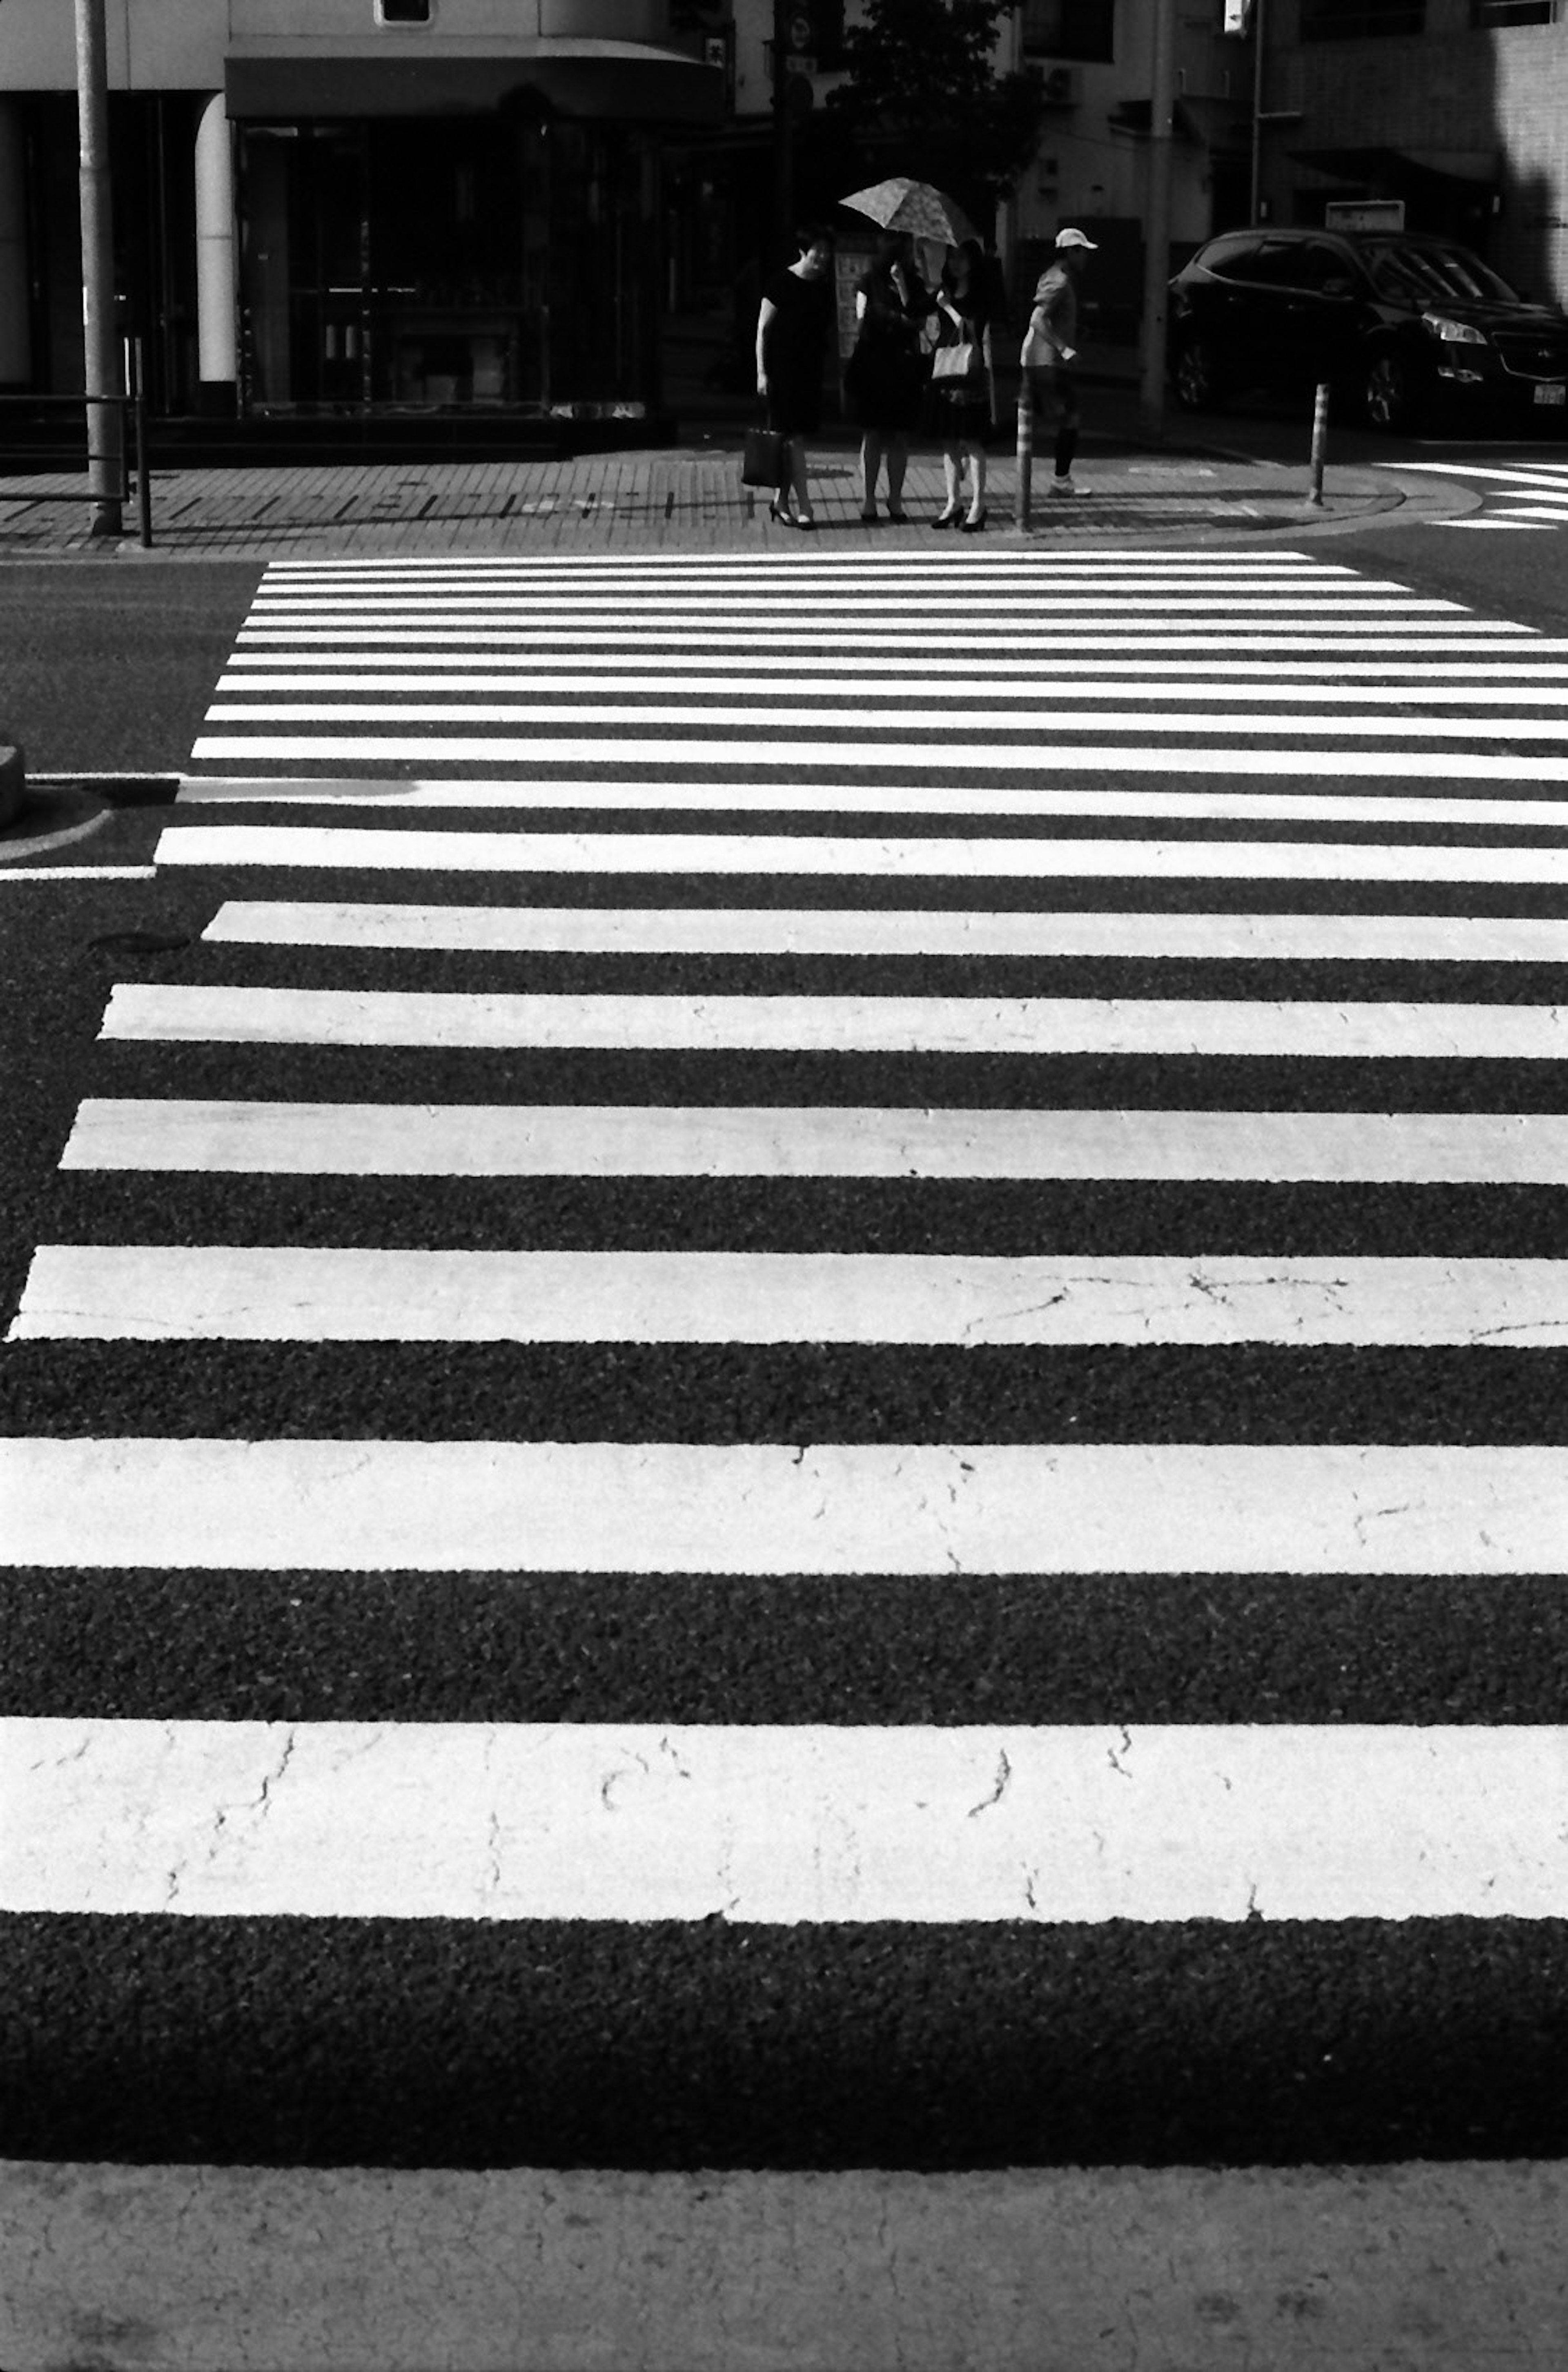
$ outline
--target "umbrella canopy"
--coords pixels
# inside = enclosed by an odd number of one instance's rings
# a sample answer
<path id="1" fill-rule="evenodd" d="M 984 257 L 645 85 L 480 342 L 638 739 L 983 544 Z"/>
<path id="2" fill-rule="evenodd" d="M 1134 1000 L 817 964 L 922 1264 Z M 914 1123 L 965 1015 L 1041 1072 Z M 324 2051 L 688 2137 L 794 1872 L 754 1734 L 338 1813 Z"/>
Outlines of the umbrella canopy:
<path id="1" fill-rule="evenodd" d="M 893 177 L 841 199 L 842 205 L 867 215 L 885 229 L 909 234 L 916 238 L 954 246 L 976 235 L 967 216 L 954 200 L 934 185 L 902 177 Z"/>

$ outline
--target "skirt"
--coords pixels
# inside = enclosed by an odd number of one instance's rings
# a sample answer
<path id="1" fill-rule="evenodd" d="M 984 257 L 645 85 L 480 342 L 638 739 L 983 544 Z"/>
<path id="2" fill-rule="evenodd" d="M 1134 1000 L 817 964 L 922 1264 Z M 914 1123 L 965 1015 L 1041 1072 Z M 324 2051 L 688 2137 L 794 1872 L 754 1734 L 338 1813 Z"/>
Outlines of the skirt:
<path id="1" fill-rule="evenodd" d="M 945 444 L 962 442 L 984 443 L 992 433 L 990 390 L 983 375 L 973 375 L 961 380 L 936 380 L 927 384 L 921 423 L 926 434 Z"/>

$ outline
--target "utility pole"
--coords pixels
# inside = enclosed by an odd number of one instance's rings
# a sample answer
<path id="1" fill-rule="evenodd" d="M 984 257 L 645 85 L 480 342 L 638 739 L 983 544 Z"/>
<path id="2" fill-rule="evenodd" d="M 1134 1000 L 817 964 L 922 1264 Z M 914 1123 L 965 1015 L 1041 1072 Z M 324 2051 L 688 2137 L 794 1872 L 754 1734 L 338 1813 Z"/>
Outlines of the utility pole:
<path id="1" fill-rule="evenodd" d="M 794 123 L 790 103 L 790 17 L 795 11 L 786 0 L 773 0 L 772 23 L 772 102 L 774 154 L 774 231 L 779 261 L 789 260 L 795 211 L 794 182 Z"/>
<path id="2" fill-rule="evenodd" d="M 1250 156 L 1249 222 L 1256 227 L 1261 220 L 1261 163 L 1264 81 L 1264 10 L 1267 0 L 1252 0 L 1252 16 L 1255 50 Z"/>
<path id="3" fill-rule="evenodd" d="M 119 401 L 93 401 L 92 398 L 122 395 L 114 309 L 113 247 L 109 156 L 107 51 L 104 0 L 75 0 L 79 134 L 79 176 L 82 257 L 84 352 L 89 492 L 93 502 L 92 534 L 116 536 L 122 532 L 124 423 Z"/>
<path id="4" fill-rule="evenodd" d="M 1176 0 L 1154 0 L 1143 318 L 1143 351 L 1140 416 L 1144 432 L 1157 441 L 1164 436 L 1175 79 L 1174 43 Z"/>

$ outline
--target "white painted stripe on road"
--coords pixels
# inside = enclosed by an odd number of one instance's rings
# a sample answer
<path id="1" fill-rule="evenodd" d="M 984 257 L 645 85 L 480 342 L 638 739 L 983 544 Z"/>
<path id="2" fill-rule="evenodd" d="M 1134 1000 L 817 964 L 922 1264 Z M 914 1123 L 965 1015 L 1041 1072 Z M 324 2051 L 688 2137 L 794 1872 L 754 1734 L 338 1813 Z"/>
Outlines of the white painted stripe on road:
<path id="1" fill-rule="evenodd" d="M 1568 1057 L 1568 1008 L 1541 1005 L 1303 1001 L 900 996 L 479 994 L 123 983 L 112 987 L 99 1035 L 101 1041 L 437 1048 L 948 1053 L 997 1055 L 1129 1054 L 1551 1061 Z"/>
<path id="2" fill-rule="evenodd" d="M 1568 1911 L 1564 1731 L 1542 1727 L 1208 1726 L 912 1727 L 168 1722 L 14 1718 L 0 1725 L 0 1778 L 13 1819 L 0 1869 L 0 1909 L 23 1915 L 537 1920 L 952 1923 L 1562 1917 Z"/>
<path id="3" fill-rule="evenodd" d="M 1179 773 L 1405 779 L 1568 782 L 1568 758 L 1516 751 L 1490 756 L 1447 747 L 1411 750 L 1153 745 L 1146 735 L 1125 743 L 944 741 L 938 733 L 923 742 L 697 738 L 580 733 L 573 737 L 328 733 L 305 735 L 274 733 L 201 734 L 193 744 L 192 761 L 293 762 L 507 764 L 529 773 L 552 766 L 601 766 L 609 761 L 637 769 L 720 767 L 744 782 L 749 772 L 830 766 L 923 770 L 949 775 L 993 772 Z"/>
<path id="4" fill-rule="evenodd" d="M 595 731 L 652 727 L 745 728 L 751 732 L 868 732 L 881 729 L 881 720 L 868 719 L 861 704 L 768 705 L 759 701 L 737 704 L 645 701 L 585 704 L 562 701 L 214 701 L 205 714 L 208 723 L 273 726 L 378 724 L 568 725 Z M 1138 710 L 952 706 L 931 702 L 915 705 L 916 715 L 938 740 L 943 734 L 995 731 L 1055 738 L 1073 732 L 1124 731 L 1146 741 L 1155 735 L 1244 733 L 1275 738 L 1385 735 L 1401 739 L 1528 739 L 1559 743 L 1566 738 L 1562 721 L 1513 716 L 1413 716 L 1368 712 L 1344 716 L 1278 712 L 1239 717 L 1201 710 Z M 876 762 L 879 743 L 862 743 L 862 754 Z M 948 744 L 940 752 L 951 762 L 966 762 Z M 1104 697 L 1127 696 L 1125 687 Z"/>
<path id="5" fill-rule="evenodd" d="M 949 1257 L 837 1253 L 538 1252 L 343 1248 L 46 1244 L 38 1248 L 8 1339 L 530 1343 L 877 1343 L 959 1345 L 1186 1344 L 1386 1345 L 1562 1348 L 1568 1343 L 1568 1261 L 1409 1258 Z"/>
<path id="6" fill-rule="evenodd" d="M 845 783 L 768 785 L 765 795 L 768 812 L 1056 818 L 1115 816 L 1275 821 L 1400 823 L 1568 829 L 1568 799 L 1376 793 L 1359 796 L 1221 789 L 1050 788 L 1030 785 L 868 785 L 863 779 Z M 757 788 L 708 781 L 479 778 L 186 776 L 175 799 L 179 806 L 239 804 L 388 807 L 400 808 L 540 810 L 586 809 L 671 811 L 684 808 L 725 814 L 758 801 Z"/>
<path id="7" fill-rule="evenodd" d="M 1092 594 L 1106 617 L 1148 612 L 1209 613 L 1244 607 L 1249 612 L 1313 618 L 1469 617 L 1463 603 L 1394 588 L 1381 591 L 1363 583 L 1284 589 L 1214 585 L 1192 593 L 1162 586 L 1123 590 L 1121 586 L 1052 579 L 988 595 L 987 615 L 1026 617 L 1082 612 L 1085 593 Z M 425 592 L 273 598 L 259 595 L 249 614 L 255 619 L 329 621 L 345 617 L 416 622 L 429 616 L 513 617 L 523 622 L 557 612 L 568 620 L 598 615 L 690 617 L 690 608 L 665 591 L 570 592 L 542 588 L 539 593 L 503 591 L 482 596 Z M 950 613 L 956 587 L 935 580 L 927 590 L 881 590 L 869 599 L 864 588 L 840 583 L 836 589 L 807 584 L 787 571 L 743 593 L 731 587 L 716 588 L 710 599 L 725 616 L 830 618 L 853 633 L 917 612 L 936 618 Z"/>
<path id="8" fill-rule="evenodd" d="M 1097 632 L 1081 631 L 1094 622 L 1080 613 L 1069 623 L 1041 631 L 996 628 L 979 634 L 945 624 L 941 636 L 943 652 L 1042 651 L 1169 651 L 1211 654 L 1217 644 L 1230 651 L 1393 652 L 1560 654 L 1568 648 L 1568 639 L 1548 637 L 1507 622 L 1464 618 L 1424 621 L 1378 633 L 1312 621 L 1279 621 L 1260 634 L 1246 614 L 1207 621 L 1202 633 L 1149 620 L 1131 626 L 1109 620 Z M 542 649 L 689 648 L 695 634 L 706 647 L 728 650 L 842 649 L 846 639 L 838 628 L 737 628 L 726 611 L 666 627 L 645 622 L 635 628 L 535 622 L 529 628 L 430 625 L 299 626 L 248 622 L 239 629 L 235 655 L 244 657 L 247 645 L 383 648 L 424 643 L 459 646 L 521 645 L 531 655 Z M 933 640 L 929 625 L 865 627 L 853 638 L 861 657 L 881 650 L 919 654 L 922 664 Z"/>
<path id="9" fill-rule="evenodd" d="M 1457 460 L 1401 460 L 1397 467 L 1436 473 L 1482 479 L 1502 483 L 1563 491 L 1567 475 L 1562 468 L 1483 465 Z"/>
<path id="10" fill-rule="evenodd" d="M 1568 963 L 1568 920 L 1526 916 L 1481 917 L 1286 913 L 920 911 L 914 909 L 476 906 L 228 900 L 202 933 L 205 940 L 248 944 L 459 949 L 476 952 L 749 953 L 865 957 L 922 955 L 1442 961 Z"/>
<path id="11" fill-rule="evenodd" d="M 1516 678 L 1501 684 L 1474 682 L 1460 676 L 1406 684 L 1384 680 L 1366 686 L 1330 681 L 1292 682 L 1287 694 L 1292 701 L 1344 706 L 1393 702 L 1442 705 L 1563 707 L 1568 704 L 1568 687 Z M 267 675 L 225 673 L 215 687 L 218 693 L 420 691 L 505 692 L 520 689 L 516 677 L 485 673 L 436 677 L 410 669 L 401 672 L 297 672 L 276 669 Z M 859 665 L 791 680 L 785 688 L 797 698 L 831 703 L 851 691 L 857 703 L 896 703 L 904 711 L 938 707 L 931 696 L 875 677 Z M 639 669 L 563 673 L 536 665 L 523 679 L 523 687 L 534 693 L 587 695 L 599 707 L 601 694 L 666 690 L 668 671 L 656 662 Z M 1016 680 L 1004 680 L 995 698 L 1014 697 L 1021 687 L 1038 700 L 1167 700 L 1172 686 L 1161 680 L 1121 680 L 1099 688 L 1076 676 L 1053 679 L 1036 670 L 1013 670 Z M 679 688 L 709 698 L 778 694 L 779 672 L 770 668 L 739 674 L 707 669 Z M 1279 701 L 1282 688 L 1276 683 L 1195 680 L 1190 671 L 1179 683 L 1183 700 L 1266 703 Z M 263 708 L 214 703 L 211 717 L 316 715 L 339 714 L 335 703 L 310 707 L 294 704 Z M 456 706 L 386 705 L 345 709 L 352 716 L 431 714 L 444 719 L 465 713 Z M 512 705 L 475 705 L 475 713 L 490 720 L 519 713 Z M 1148 723 L 1167 730 L 1164 713 Z M 968 697 L 986 689 L 968 680 Z M 830 718 L 842 722 L 844 711 L 830 708 Z M 1168 718 L 1168 729 L 1179 728 L 1183 719 Z M 686 721 L 694 711 L 678 713 L 675 721 Z"/>
<path id="12" fill-rule="evenodd" d="M 192 825 L 162 831 L 156 851 L 158 866 L 363 868 L 517 874 L 538 873 L 629 874 L 714 873 L 738 876 L 1192 878 L 1532 883 L 1568 886 L 1568 848 L 1449 846 L 1259 841 L 1167 842 L 1136 839 L 836 838 L 815 835 L 409 831 L 261 825 Z"/>
<path id="13" fill-rule="evenodd" d="M 14 866 L 0 863 L 0 886 L 9 883 L 118 879 L 150 879 L 156 876 L 156 866 L 119 865 L 61 866 Z"/>
<path id="14" fill-rule="evenodd" d="M 1561 1574 L 1568 1543 L 1568 1449 L 1494 1447 L 872 1444 L 343 1440 L 24 1436 L 0 1440 L 0 1564 L 99 1569 L 137 1563 L 168 1569 L 935 1576 L 1096 1573 Z"/>
<path id="15" fill-rule="evenodd" d="M 221 1175 L 698 1177 L 1116 1180 L 1568 1186 L 1568 1116 L 1552 1113 L 1035 1110 L 1022 1110 L 933 1108 L 314 1103 L 146 1098 L 81 1101 L 59 1166 L 65 1170 L 162 1170 Z"/>
<path id="16" fill-rule="evenodd" d="M 491 674 L 464 678 L 454 671 L 476 666 L 473 649 L 399 650 L 377 676 L 344 680 L 378 686 L 420 681 L 419 670 L 431 670 L 443 687 L 510 688 L 519 680 L 599 690 L 613 682 L 685 676 L 707 679 L 727 661 L 727 653 L 710 643 L 696 656 L 684 647 L 648 658 L 645 666 L 599 650 L 597 635 L 571 661 L 581 673 L 566 680 L 546 673 L 557 661 L 552 653 L 542 667 L 540 650 L 481 655 Z M 1568 662 L 1479 660 L 1471 657 L 1454 666 L 1444 645 L 1442 659 L 1375 660 L 1326 655 L 1316 644 L 1310 657 L 1233 658 L 1205 655 L 1203 675 L 1278 682 L 1294 678 L 1412 686 L 1411 696 L 1429 684 L 1455 686 L 1458 698 L 1485 680 L 1551 689 L 1568 679 Z M 232 653 L 219 689 L 287 688 L 296 681 L 284 671 L 293 668 L 310 669 L 297 683 L 338 688 L 338 679 L 323 671 L 343 664 L 343 653 L 323 649 L 239 648 Z M 1192 697 L 1191 660 L 1139 657 L 1074 658 L 1074 693 L 1095 675 L 1115 679 L 1113 689 L 1125 690 L 1121 679 L 1139 672 L 1179 681 Z M 769 651 L 763 681 L 830 665 L 835 687 L 862 682 L 867 676 L 866 654 L 860 649 L 828 659 Z M 985 677 L 1035 683 L 1040 672 L 1040 658 L 999 658 L 988 652 Z M 970 681 L 975 673 L 972 658 L 924 654 L 919 669 L 923 681 L 951 675 Z M 1040 650 L 1055 655 L 1062 645 L 1042 638 Z M 1161 681 L 1157 696 L 1166 698 L 1170 684 Z M 906 684 L 897 696 L 912 698 Z"/>

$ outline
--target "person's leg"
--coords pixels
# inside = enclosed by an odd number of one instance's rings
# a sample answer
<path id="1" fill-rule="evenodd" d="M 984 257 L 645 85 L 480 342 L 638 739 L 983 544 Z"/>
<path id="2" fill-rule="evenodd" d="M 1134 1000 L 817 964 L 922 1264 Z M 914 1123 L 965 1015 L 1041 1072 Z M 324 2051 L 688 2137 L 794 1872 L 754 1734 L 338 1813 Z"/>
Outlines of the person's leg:
<path id="1" fill-rule="evenodd" d="M 1060 368 L 1053 374 L 1057 422 L 1053 459 L 1054 477 L 1057 482 L 1068 481 L 1078 439 L 1080 417 L 1075 383 L 1070 373 Z"/>
<path id="2" fill-rule="evenodd" d="M 902 431 L 889 433 L 887 441 L 888 510 L 889 517 L 900 520 L 903 517 L 902 492 L 909 455 L 909 441 L 907 434 Z"/>
<path id="3" fill-rule="evenodd" d="M 960 469 L 959 448 L 958 442 L 945 441 L 942 446 L 945 494 L 944 506 L 933 525 L 950 526 L 958 517 L 960 509 Z"/>
<path id="4" fill-rule="evenodd" d="M 876 516 L 876 489 L 883 451 L 882 432 L 868 426 L 863 433 L 860 456 L 862 494 L 862 517 L 870 517 Z"/>
<path id="5" fill-rule="evenodd" d="M 966 443 L 965 450 L 969 459 L 970 477 L 970 500 L 965 526 L 973 529 L 982 524 L 985 514 L 985 498 L 987 480 L 987 458 L 984 445 L 977 439 Z"/>
<path id="6" fill-rule="evenodd" d="M 791 483 L 795 497 L 797 516 L 809 521 L 813 517 L 807 482 L 806 440 L 803 435 L 790 438 L 788 447 Z"/>

